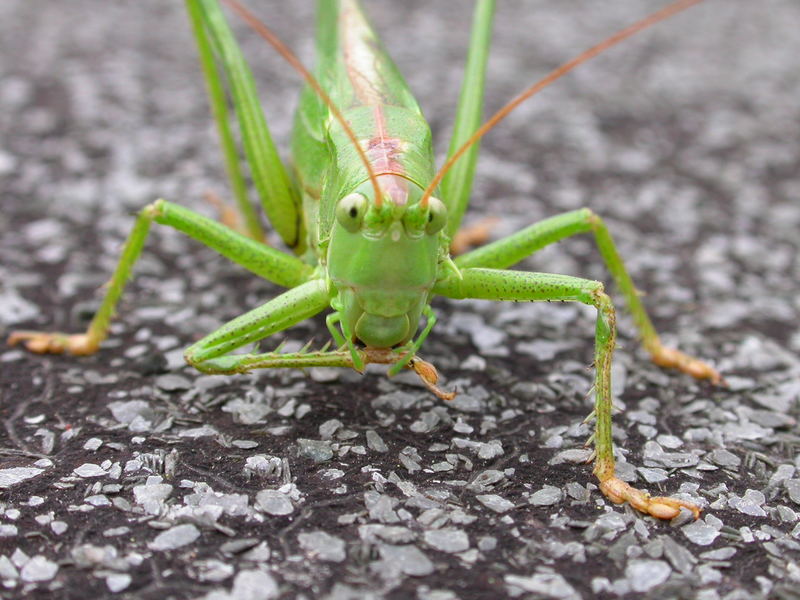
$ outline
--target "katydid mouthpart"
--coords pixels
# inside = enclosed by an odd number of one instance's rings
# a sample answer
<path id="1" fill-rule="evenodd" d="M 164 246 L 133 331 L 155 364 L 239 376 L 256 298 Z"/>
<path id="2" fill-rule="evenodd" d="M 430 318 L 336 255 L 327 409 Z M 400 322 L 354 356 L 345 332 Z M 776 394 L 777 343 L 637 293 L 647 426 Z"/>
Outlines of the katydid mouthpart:
<path id="1" fill-rule="evenodd" d="M 512 235 L 452 258 L 449 249 L 467 207 L 478 151 L 478 140 L 522 102 L 572 69 L 637 32 L 701 1 L 681 0 L 628 27 L 561 66 L 523 92 L 481 126 L 483 93 L 494 8 L 494 0 L 477 0 L 470 45 L 451 146 L 444 166 L 435 171 L 430 129 L 408 87 L 355 0 L 319 0 L 315 68 L 313 76 L 271 32 L 235 0 L 223 1 L 283 55 L 306 79 L 295 121 L 292 142 L 294 177 L 280 159 L 259 104 L 253 78 L 217 0 L 186 0 L 229 176 L 244 224 L 244 233 L 165 200 L 157 200 L 140 211 L 100 307 L 86 332 L 78 335 L 25 331 L 11 333 L 9 344 L 23 343 L 31 352 L 92 354 L 106 337 L 113 312 L 154 221 L 183 232 L 259 276 L 289 289 L 209 334 L 185 350 L 186 361 L 204 373 L 229 374 L 276 367 L 340 366 L 363 370 L 368 363 L 390 364 L 389 375 L 411 367 L 437 397 L 452 398 L 436 386 L 436 370 L 416 355 L 437 321 L 430 304 L 434 296 L 512 301 L 566 301 L 586 304 L 596 309 L 594 409 L 587 421 L 595 420 L 593 467 L 603 493 L 615 503 L 627 502 L 640 511 L 664 519 L 676 517 L 684 507 L 698 517 L 701 508 L 677 498 L 650 496 L 616 477 L 611 426 L 611 365 L 616 336 L 616 313 L 602 283 L 572 276 L 507 270 L 544 246 L 580 233 L 590 233 L 633 318 L 643 344 L 655 363 L 721 384 L 720 373 L 702 361 L 662 345 L 603 220 L 587 208 L 550 217 Z M 282 353 L 232 354 L 234 350 L 282 331 L 329 308 L 326 324 L 338 348 Z M 229 124 L 229 96 L 239 123 L 242 150 L 263 207 L 276 232 L 293 253 L 285 253 L 263 243 L 263 233 L 247 200 L 239 148 Z"/>

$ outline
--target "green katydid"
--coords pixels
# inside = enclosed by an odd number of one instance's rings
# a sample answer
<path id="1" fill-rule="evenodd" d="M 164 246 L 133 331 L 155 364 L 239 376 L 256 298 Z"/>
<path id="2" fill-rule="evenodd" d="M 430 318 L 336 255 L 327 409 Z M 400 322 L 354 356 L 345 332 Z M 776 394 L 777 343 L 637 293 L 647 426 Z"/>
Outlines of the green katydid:
<path id="1" fill-rule="evenodd" d="M 360 371 L 369 363 L 390 364 L 390 375 L 411 367 L 436 395 L 449 397 L 436 387 L 436 371 L 416 354 L 437 320 L 429 304 L 435 295 L 508 301 L 568 301 L 588 304 L 597 310 L 595 345 L 594 472 L 605 495 L 616 503 L 628 502 L 638 510 L 662 518 L 673 518 L 684 507 L 699 516 L 697 505 L 670 497 L 651 497 L 616 478 L 611 429 L 610 369 L 616 334 L 614 307 L 600 282 L 562 275 L 506 270 L 542 247 L 578 233 L 590 233 L 627 304 L 646 348 L 655 362 L 719 384 L 720 374 L 703 362 L 662 345 L 603 221 L 586 208 L 548 218 L 507 237 L 451 259 L 449 247 L 467 207 L 478 151 L 478 140 L 520 103 L 574 67 L 634 33 L 702 0 L 679 0 L 574 58 L 522 93 L 481 126 L 482 96 L 495 1 L 477 0 L 468 57 L 453 137 L 445 166 L 435 172 L 430 131 L 414 98 L 355 0 L 319 0 L 316 69 L 313 77 L 269 30 L 234 0 L 224 0 L 304 75 L 306 82 L 296 117 L 293 136 L 294 178 L 280 160 L 258 102 L 253 79 L 216 0 L 186 0 L 233 189 L 246 225 L 247 235 L 175 204 L 159 199 L 140 212 L 99 309 L 84 335 L 19 331 L 9 337 L 11 345 L 22 341 L 33 352 L 93 354 L 107 335 L 110 319 L 153 222 L 176 228 L 258 275 L 290 289 L 221 327 L 185 350 L 186 361 L 205 373 L 240 373 L 259 368 L 329 366 L 350 367 Z M 231 354 L 236 349 L 270 336 L 331 307 L 326 324 L 339 348 L 287 353 Z M 267 216 L 294 256 L 261 243 L 262 232 L 246 200 L 237 147 L 228 122 L 226 92 L 219 71 L 223 72 L 239 123 L 244 153 Z"/>

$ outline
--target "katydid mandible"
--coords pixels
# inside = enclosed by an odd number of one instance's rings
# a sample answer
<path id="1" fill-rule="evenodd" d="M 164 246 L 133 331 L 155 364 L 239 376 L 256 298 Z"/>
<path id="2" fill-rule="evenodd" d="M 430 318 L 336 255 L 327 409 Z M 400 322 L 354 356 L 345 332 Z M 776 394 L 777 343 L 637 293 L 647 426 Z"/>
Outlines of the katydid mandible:
<path id="1" fill-rule="evenodd" d="M 616 478 L 611 427 L 610 370 L 616 335 L 614 307 L 601 282 L 562 275 L 507 270 L 542 247 L 582 232 L 591 234 L 633 317 L 645 348 L 655 362 L 719 384 L 722 377 L 708 364 L 662 345 L 602 219 L 586 208 L 551 217 L 500 240 L 451 259 L 450 247 L 468 203 L 480 138 L 516 106 L 546 85 L 608 47 L 701 0 L 678 1 L 586 51 L 523 92 L 480 127 L 484 81 L 495 1 L 477 0 L 463 84 L 448 159 L 438 173 L 434 166 L 430 129 L 401 75 L 382 47 L 356 0 L 319 0 L 315 74 L 310 74 L 270 31 L 234 0 L 224 1 L 301 72 L 306 81 L 295 119 L 292 143 L 294 178 L 279 157 L 257 99 L 253 78 L 216 0 L 186 0 L 232 187 L 243 220 L 242 232 L 165 200 L 157 200 L 140 212 L 99 309 L 84 335 L 23 331 L 11 333 L 9 344 L 22 342 L 33 352 L 88 354 L 95 352 L 107 335 L 110 319 L 153 222 L 178 229 L 254 273 L 289 290 L 204 337 L 185 351 L 186 361 L 204 373 L 241 373 L 262 368 L 327 366 L 350 367 L 360 371 L 369 363 L 389 364 L 389 375 L 412 367 L 435 395 L 451 397 L 436 386 L 436 370 L 416 355 L 437 321 L 429 303 L 435 295 L 505 301 L 570 301 L 596 308 L 594 410 L 594 471 L 603 493 L 615 503 L 627 502 L 640 511 L 664 519 L 674 518 L 684 507 L 699 516 L 698 506 L 672 497 L 652 497 Z M 282 331 L 330 307 L 326 324 L 338 348 L 285 353 L 231 354 L 234 350 Z M 284 253 L 263 243 L 263 234 L 247 198 L 238 147 L 229 125 L 228 95 L 238 117 L 242 149 L 264 210 L 277 233 L 294 254 Z"/>

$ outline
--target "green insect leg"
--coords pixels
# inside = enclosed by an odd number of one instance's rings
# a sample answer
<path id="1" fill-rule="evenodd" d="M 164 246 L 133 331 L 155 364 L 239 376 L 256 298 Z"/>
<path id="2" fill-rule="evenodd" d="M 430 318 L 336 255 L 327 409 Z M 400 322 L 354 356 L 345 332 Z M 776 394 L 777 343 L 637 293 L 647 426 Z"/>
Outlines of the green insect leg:
<path id="1" fill-rule="evenodd" d="M 264 245 L 236 232 L 213 220 L 178 205 L 159 200 L 141 210 L 125 244 L 120 259 L 109 283 L 102 303 L 85 333 L 81 334 L 69 334 L 57 332 L 19 331 L 11 333 L 8 340 L 10 345 L 23 342 L 29 350 L 39 353 L 67 353 L 79 355 L 91 354 L 97 351 L 101 343 L 107 336 L 109 325 L 135 262 L 139 256 L 153 222 L 170 226 L 183 232 L 258 275 L 285 287 L 294 287 L 306 281 L 312 276 L 313 268 L 296 258 Z"/>
<path id="2" fill-rule="evenodd" d="M 495 6 L 494 0 L 478 0 L 475 5 L 469 48 L 454 126 L 447 157 L 455 153 L 461 145 L 465 143 L 481 124 L 482 118 L 486 68 L 491 40 L 492 23 Z M 445 176 L 441 185 L 441 197 L 448 210 L 448 221 L 446 233 L 452 240 L 456 235 L 468 204 L 481 142 L 476 142 L 469 149 Z"/>
<path id="3" fill-rule="evenodd" d="M 239 125 L 242 147 L 252 179 L 263 208 L 276 232 L 296 254 L 301 255 L 305 249 L 306 238 L 300 213 L 301 203 L 300 195 L 278 153 L 261 106 L 254 78 L 217 0 L 190 0 L 188 7 L 196 31 L 205 31 L 205 36 L 195 35 L 198 43 L 209 42 L 217 64 L 224 74 L 230 96 Z M 212 85 L 208 76 L 214 67 L 208 54 L 201 46 L 201 58 L 208 84 Z M 218 113 L 219 101 L 212 97 L 212 109 Z M 227 156 L 227 152 L 233 152 L 232 148 L 226 151 L 226 162 L 234 159 Z"/>
<path id="4" fill-rule="evenodd" d="M 443 391 L 437 386 L 438 374 L 433 366 L 405 349 L 377 348 L 360 348 L 351 342 L 343 343 L 339 349 L 330 351 L 326 347 L 318 351 L 309 351 L 306 347 L 295 353 L 283 353 L 279 351 L 256 354 L 228 354 L 239 347 L 265 338 L 318 313 L 331 304 L 330 290 L 324 280 L 312 280 L 286 292 L 263 305 L 231 321 L 188 348 L 185 353 L 186 361 L 202 372 L 213 374 L 245 373 L 256 369 L 273 368 L 348 367 L 361 372 L 368 363 L 389 364 L 397 370 L 404 367 L 413 370 L 429 390 L 438 397 L 445 400 L 453 400 L 455 393 Z M 343 338 L 335 329 L 335 324 L 341 320 L 337 312 L 327 317 L 328 327 L 336 338 Z M 427 316 L 430 324 L 429 331 L 435 319 L 431 311 Z"/>
<path id="5" fill-rule="evenodd" d="M 346 345 L 346 341 L 341 332 L 337 329 L 336 325 L 341 322 L 341 316 L 338 311 L 330 314 L 326 317 L 326 325 L 337 346 L 341 347 Z"/>
<path id="6" fill-rule="evenodd" d="M 264 233 L 255 210 L 248 198 L 246 185 L 234 136 L 231 127 L 226 96 L 223 83 L 214 60 L 212 46 L 204 22 L 204 13 L 200 4 L 195 0 L 186 0 L 186 6 L 197 45 L 201 68 L 205 79 L 212 113 L 216 124 L 225 166 L 238 211 L 238 215 L 244 222 L 244 231 L 252 238 L 259 241 L 264 241 Z M 224 223 L 225 207 L 220 200 L 220 207 Z"/>
<path id="7" fill-rule="evenodd" d="M 563 301 L 580 302 L 594 307 L 597 311 L 594 363 L 596 375 L 594 389 L 595 394 L 594 473 L 599 480 L 602 492 L 615 503 L 629 502 L 636 509 L 659 518 L 669 519 L 678 515 L 682 507 L 690 510 L 698 517 L 700 509 L 693 504 L 677 499 L 665 497 L 653 497 L 628 485 L 616 476 L 611 424 L 611 366 L 616 334 L 616 320 L 614 307 L 600 282 L 561 275 L 476 268 L 468 268 L 461 271 L 461 277 L 451 276 L 437 283 L 433 292 L 451 298 L 469 298 L 508 301 Z"/>
<path id="8" fill-rule="evenodd" d="M 400 372 L 412 359 L 415 356 L 437 322 L 436 316 L 430 306 L 426 305 L 423 310 L 423 315 L 426 319 L 426 323 L 424 328 L 420 335 L 404 349 L 404 357 L 389 369 L 388 374 L 392 376 Z"/>
<path id="9" fill-rule="evenodd" d="M 346 344 L 336 350 L 308 351 L 306 347 L 295 353 L 272 352 L 256 354 L 228 354 L 239 347 L 268 337 L 320 312 L 328 306 L 332 300 L 326 281 L 317 278 L 290 290 L 259 307 L 234 319 L 185 350 L 186 361 L 202 372 L 216 374 L 245 373 L 256 369 L 269 368 L 303 368 L 324 366 L 347 367 L 362 370 L 367 363 L 395 364 L 403 355 L 392 349 L 360 348 Z M 422 361 L 413 361 L 409 367 L 419 374 L 425 384 L 435 392 L 436 374 L 428 371 L 433 368 Z M 333 327 L 338 319 L 328 317 L 329 326 Z"/>
<path id="10" fill-rule="evenodd" d="M 206 373 L 243 373 L 255 368 L 278 367 L 324 366 L 347 366 L 327 363 L 320 355 L 333 355 L 337 357 L 341 352 L 290 353 L 284 354 L 278 352 L 256 355 L 232 355 L 228 353 L 246 344 L 258 341 L 285 329 L 318 313 L 330 305 L 330 294 L 325 280 L 314 279 L 287 291 L 257 308 L 235 318 L 191 346 L 185 352 L 186 361 L 199 370 Z M 314 355 L 320 362 L 309 361 L 309 355 Z"/>
<path id="11" fill-rule="evenodd" d="M 663 345 L 646 311 L 639 295 L 609 232 L 601 218 L 588 209 L 580 209 L 555 216 L 534 224 L 512 235 L 458 257 L 454 261 L 459 268 L 481 267 L 486 268 L 507 268 L 546 246 L 577 234 L 593 232 L 598 250 L 625 299 L 628 309 L 632 315 L 643 345 L 655 363 L 663 367 L 675 368 L 698 379 L 708 379 L 715 384 L 722 384 L 722 378 L 718 372 L 705 362 Z"/>

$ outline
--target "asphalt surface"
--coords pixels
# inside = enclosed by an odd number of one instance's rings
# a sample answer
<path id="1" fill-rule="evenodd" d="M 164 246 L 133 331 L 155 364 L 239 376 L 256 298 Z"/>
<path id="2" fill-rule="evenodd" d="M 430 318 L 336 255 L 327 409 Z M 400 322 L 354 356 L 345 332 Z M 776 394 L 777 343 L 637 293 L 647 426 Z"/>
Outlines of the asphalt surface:
<path id="1" fill-rule="evenodd" d="M 171 231 L 154 231 L 103 351 L 86 358 L 30 356 L 18 349 L 0 349 L 0 597 L 5 598 L 480 598 L 795 598 L 800 580 L 800 485 L 797 425 L 800 373 L 798 229 L 800 225 L 800 74 L 800 5 L 792 0 L 710 0 L 586 65 L 519 109 L 485 139 L 468 220 L 496 217 L 495 238 L 557 213 L 587 205 L 604 217 L 664 339 L 709 360 L 724 373 L 730 388 L 718 389 L 654 367 L 644 357 L 620 302 L 620 340 L 615 359 L 616 435 L 624 476 L 654 493 L 674 493 L 704 505 L 701 521 L 656 522 L 603 499 L 581 459 L 591 377 L 593 311 L 576 306 L 436 301 L 440 321 L 423 350 L 460 398 L 443 405 L 405 375 L 388 381 L 380 368 L 362 376 L 345 371 L 267 372 L 227 378 L 202 376 L 182 365 L 182 347 L 280 291 Z M 204 194 L 228 195 L 193 46 L 180 3 L 6 0 L 0 7 L 0 334 L 19 327 L 79 330 L 93 312 L 136 210 L 160 196 L 213 215 Z M 500 2 L 487 91 L 487 114 L 543 73 L 655 8 L 653 1 L 621 0 L 612 3 Z M 469 29 L 470 3 L 367 2 L 367 10 L 429 117 L 439 153 L 446 149 Z M 286 146 L 300 79 L 255 36 L 236 26 L 256 73 L 268 119 L 282 148 Z M 539 252 L 519 267 L 609 280 L 591 239 L 582 236 Z M 266 3 L 253 6 L 308 62 L 314 11 L 305 3 Z M 288 332 L 287 347 L 328 340 L 323 320 L 314 319 Z"/>

